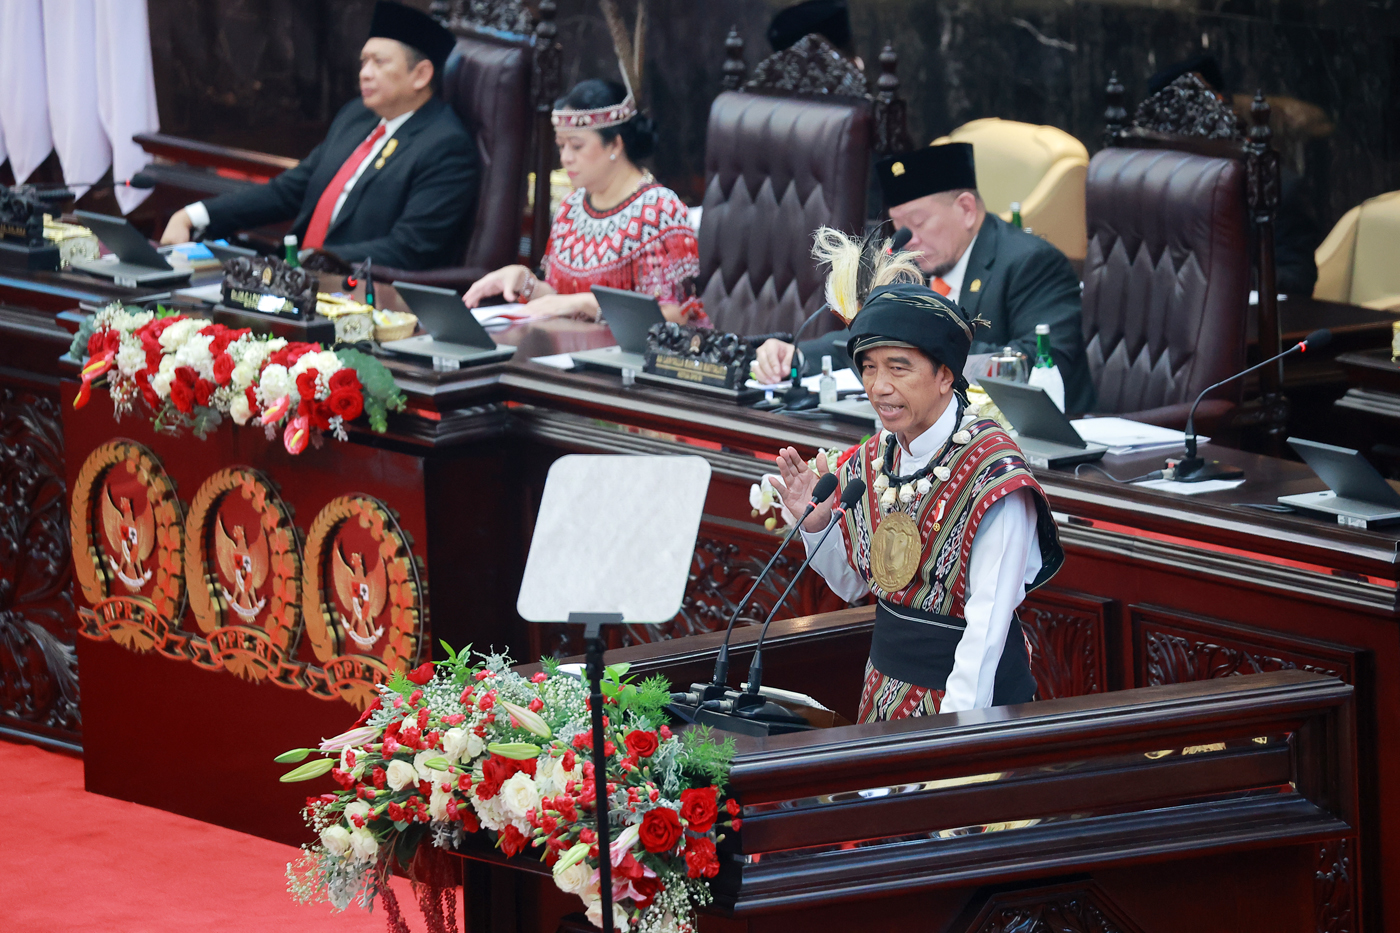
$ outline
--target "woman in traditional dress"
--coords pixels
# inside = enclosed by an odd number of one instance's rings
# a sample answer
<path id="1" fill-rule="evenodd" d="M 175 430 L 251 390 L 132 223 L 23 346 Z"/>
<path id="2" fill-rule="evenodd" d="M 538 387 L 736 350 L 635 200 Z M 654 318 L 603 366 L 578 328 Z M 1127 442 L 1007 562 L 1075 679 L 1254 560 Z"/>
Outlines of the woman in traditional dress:
<path id="1" fill-rule="evenodd" d="M 528 303 L 533 314 L 597 320 L 600 307 L 589 289 L 596 284 L 655 296 L 669 321 L 709 326 L 693 284 L 699 270 L 698 244 L 681 198 L 637 165 L 654 149 L 656 133 L 652 120 L 638 112 L 633 96 L 619 84 L 594 79 L 582 82 L 556 103 L 552 117 L 561 164 L 576 188 L 563 202 L 554 219 L 543 262 L 545 274 L 542 280 L 524 265 L 509 265 L 478 280 L 463 298 L 467 307 L 476 308 L 484 298 L 501 295 L 506 301 Z"/>

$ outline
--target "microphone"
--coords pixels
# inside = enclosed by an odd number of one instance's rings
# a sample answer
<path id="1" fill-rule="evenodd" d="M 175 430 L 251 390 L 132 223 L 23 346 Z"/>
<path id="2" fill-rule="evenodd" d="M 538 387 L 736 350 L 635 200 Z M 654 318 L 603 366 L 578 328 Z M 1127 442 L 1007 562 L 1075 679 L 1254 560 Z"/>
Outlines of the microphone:
<path id="1" fill-rule="evenodd" d="M 1302 341 L 1288 349 L 1204 389 L 1196 399 L 1189 412 L 1185 427 L 1185 457 L 1173 465 L 1169 460 L 1168 465 L 1174 469 L 1173 479 L 1180 482 L 1197 482 L 1213 479 L 1229 479 L 1243 476 L 1243 471 L 1237 468 L 1220 466 L 1219 461 L 1206 461 L 1197 454 L 1197 439 L 1194 423 L 1195 410 L 1209 392 L 1296 352 L 1304 353 L 1311 349 L 1319 349 L 1327 345 L 1332 340 L 1332 331 L 1324 328 L 1313 331 Z"/>
<path id="2" fill-rule="evenodd" d="M 833 511 L 832 520 L 815 547 L 794 574 L 765 621 L 758 640 L 750 667 L 745 694 L 735 706 L 742 709 L 761 704 L 758 697 L 762 679 L 762 647 L 769 626 L 791 591 L 816 554 L 820 552 L 822 545 L 848 509 L 856 505 L 865 493 L 867 484 L 862 480 L 856 477 L 843 490 L 839 505 Z"/>
<path id="3" fill-rule="evenodd" d="M 887 254 L 893 254 L 904 250 L 910 240 L 912 239 L 913 233 L 911 228 L 905 227 L 897 230 L 887 250 Z"/>
<path id="4" fill-rule="evenodd" d="M 780 556 L 801 528 L 802 524 L 818 505 L 830 498 L 837 485 L 837 477 L 833 472 L 820 475 L 812 494 L 811 501 L 789 531 L 755 580 L 750 589 L 737 604 L 730 618 L 723 642 L 716 660 L 711 683 L 698 691 L 699 684 L 691 689 L 699 694 L 699 701 L 711 700 L 723 695 L 727 685 L 729 670 L 729 645 L 732 633 L 742 610 L 749 602 Z"/>
<path id="5" fill-rule="evenodd" d="M 149 189 L 155 186 L 156 180 L 143 172 L 139 172 L 124 181 L 115 181 L 107 183 L 96 182 L 73 185 L 66 183 L 40 183 L 27 186 L 34 189 L 35 196 L 44 201 L 60 201 L 77 198 L 74 188 L 83 187 L 88 189 L 87 194 L 97 191 L 122 187 L 129 187 L 139 189 Z"/>
<path id="6" fill-rule="evenodd" d="M 805 320 L 793 336 L 793 350 L 791 372 L 791 384 L 782 396 L 785 409 L 794 411 L 815 408 L 819 398 L 818 394 L 811 392 L 801 385 L 801 365 L 799 361 L 799 338 L 821 314 L 829 309 L 829 305 L 824 303 Z"/>

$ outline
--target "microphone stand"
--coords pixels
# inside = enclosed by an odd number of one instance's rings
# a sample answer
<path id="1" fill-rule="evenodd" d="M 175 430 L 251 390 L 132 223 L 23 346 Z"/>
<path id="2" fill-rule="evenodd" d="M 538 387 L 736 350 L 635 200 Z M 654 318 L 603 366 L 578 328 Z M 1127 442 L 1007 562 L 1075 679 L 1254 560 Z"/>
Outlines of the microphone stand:
<path id="1" fill-rule="evenodd" d="M 796 411 L 814 408 L 818 403 L 819 397 L 818 393 L 812 393 L 801 384 L 802 364 L 799 360 L 799 338 L 820 315 L 830 307 L 825 302 L 804 321 L 793 337 L 793 351 L 790 386 L 784 392 L 782 397 L 785 409 L 791 411 Z"/>
<path id="2" fill-rule="evenodd" d="M 1206 395 L 1213 390 L 1280 360 L 1284 357 L 1296 352 L 1304 353 L 1312 346 L 1321 347 L 1331 341 L 1331 330 L 1321 329 L 1311 333 L 1302 341 L 1288 349 L 1208 387 L 1199 394 L 1189 412 L 1185 427 L 1185 457 L 1174 463 L 1168 460 L 1168 467 L 1174 470 L 1173 479 L 1179 482 L 1199 482 L 1216 479 L 1234 479 L 1244 476 L 1243 470 L 1232 466 L 1222 466 L 1219 461 L 1207 461 L 1197 454 L 1197 437 L 1194 425 L 1194 417 L 1197 408 Z"/>

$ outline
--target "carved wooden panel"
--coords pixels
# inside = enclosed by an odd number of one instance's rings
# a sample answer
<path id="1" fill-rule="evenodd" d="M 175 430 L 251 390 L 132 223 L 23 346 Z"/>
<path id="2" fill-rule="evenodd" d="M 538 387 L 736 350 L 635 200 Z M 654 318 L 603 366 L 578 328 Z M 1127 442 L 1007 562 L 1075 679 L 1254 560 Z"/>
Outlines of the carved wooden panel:
<path id="1" fill-rule="evenodd" d="M 1318 846 L 1314 890 L 1315 894 L 1316 926 L 1318 933 L 1352 933 L 1357 930 L 1355 878 L 1353 860 L 1354 840 L 1343 838 L 1322 843 Z"/>
<path id="2" fill-rule="evenodd" d="M 971 922 L 964 925 L 955 923 L 952 929 L 966 933 L 1138 933 L 1142 929 L 1124 914 L 1094 882 L 1082 881 L 1028 890 L 1003 892 L 990 894 Z"/>
<path id="3" fill-rule="evenodd" d="M 20 388 L 0 387 L 0 724 L 72 743 L 80 740 L 81 725 L 75 648 L 76 618 L 71 589 L 71 565 L 65 496 L 63 433 L 58 401 Z"/>
<path id="4" fill-rule="evenodd" d="M 1344 646 L 1263 630 L 1150 605 L 1132 605 L 1130 611 L 1138 686 L 1153 686 L 1202 680 L 1235 675 L 1297 669 L 1335 676 L 1355 686 L 1360 651 Z"/>
<path id="5" fill-rule="evenodd" d="M 1036 679 L 1039 699 L 1056 699 L 1108 691 L 1106 634 L 1111 620 L 1117 617 L 1117 601 L 1044 586 L 1028 595 L 1019 612 L 1023 630 L 1031 646 L 1032 671 Z"/>

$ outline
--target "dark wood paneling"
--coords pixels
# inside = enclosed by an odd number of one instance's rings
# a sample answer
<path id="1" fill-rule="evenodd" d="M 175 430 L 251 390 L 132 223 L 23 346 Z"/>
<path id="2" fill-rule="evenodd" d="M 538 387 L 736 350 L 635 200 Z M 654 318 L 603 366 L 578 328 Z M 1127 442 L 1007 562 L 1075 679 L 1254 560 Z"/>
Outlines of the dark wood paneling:
<path id="1" fill-rule="evenodd" d="M 1032 670 L 1037 682 L 1037 696 L 1043 700 L 1097 693 L 1111 689 L 1108 668 L 1109 652 L 1107 638 L 1118 617 L 1118 604 L 1113 600 L 1046 586 L 1029 594 L 1019 611 L 1023 629 L 1032 647 Z"/>

